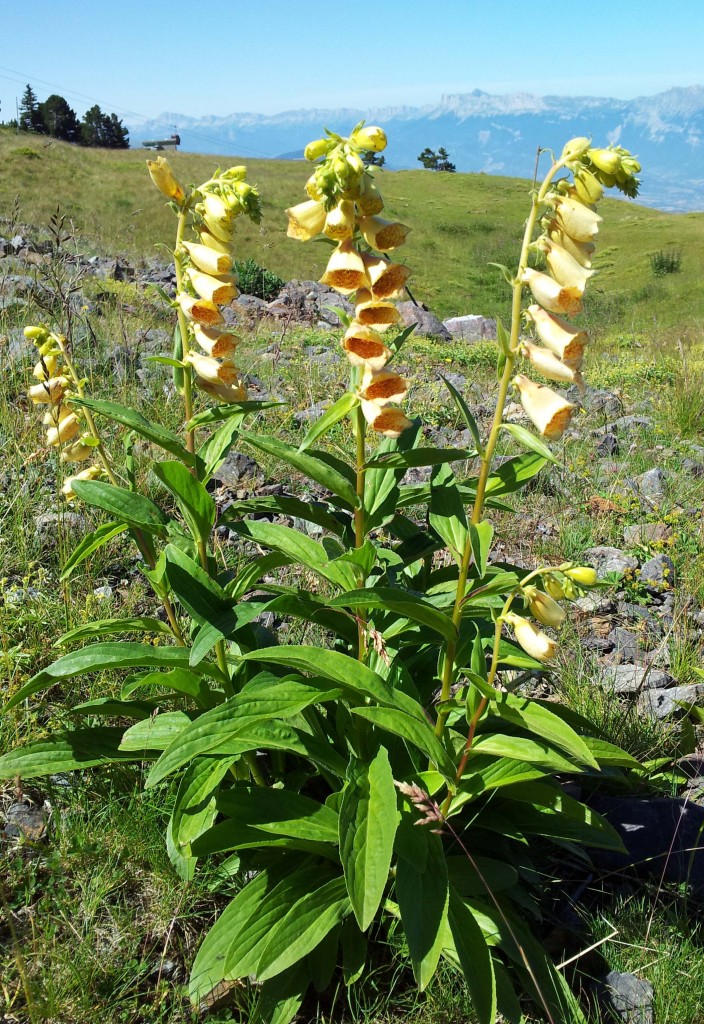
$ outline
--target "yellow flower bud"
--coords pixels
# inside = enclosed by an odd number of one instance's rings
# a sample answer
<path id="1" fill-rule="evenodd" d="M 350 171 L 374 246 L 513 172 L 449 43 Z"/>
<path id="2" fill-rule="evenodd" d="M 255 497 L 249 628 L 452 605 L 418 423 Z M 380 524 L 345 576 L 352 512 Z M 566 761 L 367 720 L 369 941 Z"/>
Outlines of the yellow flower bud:
<path id="1" fill-rule="evenodd" d="M 364 254 L 362 256 L 370 283 L 372 295 L 376 299 L 386 299 L 397 298 L 403 291 L 405 283 L 412 273 L 405 265 L 393 263 L 383 258 Z"/>
<path id="2" fill-rule="evenodd" d="M 222 383 L 231 385 L 239 381 L 239 372 L 234 363 L 227 361 L 220 362 L 216 359 L 193 352 L 189 352 L 186 359 L 190 362 L 199 378 L 207 383 L 218 384 Z"/>
<path id="3" fill-rule="evenodd" d="M 387 144 L 387 137 L 383 129 L 377 126 L 362 127 L 350 137 L 350 143 L 358 149 L 364 152 L 379 152 L 386 148 Z"/>
<path id="4" fill-rule="evenodd" d="M 202 227 L 198 227 L 199 238 L 202 245 L 219 253 L 227 255 L 231 255 L 231 244 L 227 241 L 222 241 L 207 230 L 203 229 Z"/>
<path id="5" fill-rule="evenodd" d="M 308 161 L 312 162 L 317 160 L 321 157 L 326 155 L 334 144 L 333 140 L 321 138 L 313 141 L 306 145 L 304 152 L 304 158 Z"/>
<path id="6" fill-rule="evenodd" d="M 537 333 L 544 345 L 567 365 L 575 369 L 580 369 L 583 360 L 584 348 L 589 343 L 589 336 L 587 332 L 575 327 L 562 318 L 541 308 L 538 304 L 533 304 L 527 308 L 527 313 L 534 325 Z"/>
<path id="7" fill-rule="evenodd" d="M 61 401 L 69 387 L 69 380 L 64 376 L 57 376 L 33 386 L 28 389 L 28 396 L 33 404 L 45 404 L 58 405 Z"/>
<path id="8" fill-rule="evenodd" d="M 391 356 L 391 350 L 384 344 L 380 334 L 371 328 L 364 327 L 354 321 L 344 335 L 342 344 L 351 364 L 357 366 L 363 366 L 373 371 L 380 370 L 386 363 Z"/>
<path id="9" fill-rule="evenodd" d="M 349 294 L 359 289 L 369 287 L 369 282 L 364 265 L 360 255 L 349 240 L 345 240 L 335 249 L 330 257 L 326 270 L 319 282 L 331 287 L 343 294 Z"/>
<path id="10" fill-rule="evenodd" d="M 220 359 L 229 359 L 235 354 L 239 340 L 237 336 L 230 333 L 220 331 L 218 328 L 208 328 L 194 322 L 193 327 L 194 338 L 198 344 L 208 356 Z"/>
<path id="11" fill-rule="evenodd" d="M 586 153 L 588 158 L 599 170 L 609 174 L 616 174 L 620 168 L 621 164 L 621 156 L 615 150 L 609 149 L 590 149 Z"/>
<path id="12" fill-rule="evenodd" d="M 591 139 L 584 137 L 576 137 L 567 142 L 563 148 L 561 156 L 561 160 L 573 160 L 578 159 L 586 154 L 591 144 Z"/>
<path id="13" fill-rule="evenodd" d="M 167 160 L 160 156 L 155 160 L 147 160 L 147 165 L 150 176 L 154 184 L 165 197 L 181 205 L 185 198 L 185 191 L 176 178 Z"/>
<path id="14" fill-rule="evenodd" d="M 224 225 L 203 213 L 203 222 L 208 232 L 218 240 L 226 247 L 224 251 L 230 252 L 234 235 L 234 226 L 231 221 L 228 225 Z"/>
<path id="15" fill-rule="evenodd" d="M 561 437 L 569 424 L 576 406 L 548 387 L 532 381 L 524 375 L 518 375 L 512 380 L 520 395 L 520 400 L 527 415 L 541 435 L 551 440 L 556 440 Z"/>
<path id="16" fill-rule="evenodd" d="M 326 214 L 324 206 L 316 200 L 309 200 L 286 210 L 289 222 L 287 233 L 288 237 L 303 241 L 308 241 L 321 233 L 326 222 Z"/>
<path id="17" fill-rule="evenodd" d="M 244 165 L 236 165 L 221 173 L 221 178 L 229 182 L 241 182 L 246 178 L 247 172 L 247 167 Z"/>
<path id="18" fill-rule="evenodd" d="M 233 262 L 232 256 L 228 253 L 219 252 L 208 246 L 203 244 L 184 242 L 183 246 L 192 262 L 198 270 L 204 273 L 213 275 L 226 274 L 231 270 Z"/>
<path id="19" fill-rule="evenodd" d="M 552 598 L 556 600 L 564 599 L 566 595 L 563 586 L 557 577 L 552 574 L 548 574 L 542 577 L 545 589 Z"/>
<path id="20" fill-rule="evenodd" d="M 603 218 L 576 199 L 552 193 L 547 199 L 554 204 L 556 211 L 556 219 L 563 230 L 577 241 L 589 242 L 596 236 Z"/>
<path id="21" fill-rule="evenodd" d="M 582 586 L 588 587 L 596 585 L 598 581 L 597 571 L 592 567 L 584 566 L 576 566 L 561 570 L 565 576 Z"/>
<path id="22" fill-rule="evenodd" d="M 366 217 L 373 216 L 380 213 L 384 206 L 383 199 L 377 185 L 371 175 L 367 172 L 362 179 L 360 186 L 360 192 L 356 200 L 357 207 L 361 216 Z"/>
<path id="23" fill-rule="evenodd" d="M 56 355 L 51 354 L 47 354 L 33 367 L 33 376 L 40 381 L 44 381 L 55 375 L 59 367 L 59 361 Z"/>
<path id="24" fill-rule="evenodd" d="M 321 202 L 324 198 L 324 194 L 321 188 L 316 174 L 311 175 L 306 183 L 305 189 L 311 200 Z"/>
<path id="25" fill-rule="evenodd" d="M 359 392 L 360 400 L 372 402 L 381 407 L 391 403 L 400 403 L 406 396 L 408 389 L 408 384 L 399 374 L 389 370 L 383 370 L 375 372 L 366 371 L 363 378 Z"/>
<path id="26" fill-rule="evenodd" d="M 201 298 L 219 305 L 228 305 L 240 294 L 236 285 L 236 278 L 232 275 L 211 276 L 193 268 L 188 268 L 185 273 L 194 289 Z"/>
<path id="27" fill-rule="evenodd" d="M 359 223 L 360 231 L 369 246 L 381 252 L 389 252 L 405 243 L 410 228 L 398 222 L 389 221 L 375 216 L 361 218 Z"/>
<path id="28" fill-rule="evenodd" d="M 27 340 L 31 340 L 37 344 L 40 344 L 47 339 L 49 333 L 45 327 L 39 326 L 31 326 L 31 325 L 24 328 L 23 332 L 24 336 Z"/>
<path id="29" fill-rule="evenodd" d="M 57 426 L 50 427 L 47 432 L 47 444 L 50 446 L 55 446 L 61 443 L 73 440 L 78 434 L 80 430 L 80 423 L 76 413 L 69 412 L 60 418 Z"/>
<path id="30" fill-rule="evenodd" d="M 82 462 L 91 458 L 94 451 L 94 447 L 83 442 L 83 440 L 78 440 L 64 448 L 59 459 L 62 463 L 73 462 Z"/>
<path id="31" fill-rule="evenodd" d="M 200 298 L 195 298 L 185 293 L 178 293 L 176 300 L 185 315 L 188 319 L 207 327 L 215 327 L 224 324 L 224 319 L 217 305 L 211 301 Z"/>
<path id="32" fill-rule="evenodd" d="M 574 185 L 576 198 L 581 202 L 587 204 L 595 204 L 599 202 L 603 196 L 603 188 L 597 179 L 587 168 L 582 168 L 574 172 Z"/>
<path id="33" fill-rule="evenodd" d="M 371 292 L 364 288 L 357 290 L 355 310 L 355 320 L 363 326 L 370 327 L 379 332 L 384 332 L 391 326 L 401 322 L 401 316 L 397 308 L 393 303 L 379 300 L 373 298 Z"/>
<path id="34" fill-rule="evenodd" d="M 556 313 L 564 313 L 570 316 L 577 314 L 582 311 L 581 297 L 584 289 L 577 286 L 565 287 L 548 275 L 530 268 L 525 268 L 520 279 L 529 285 L 532 293 L 537 302 L 550 311 Z"/>
<path id="35" fill-rule="evenodd" d="M 73 490 L 73 485 L 76 481 L 87 480 L 93 480 L 100 476 L 102 471 L 100 467 L 94 465 L 72 476 L 66 478 L 62 486 L 61 491 L 67 501 L 74 500 L 76 496 Z"/>
<path id="36" fill-rule="evenodd" d="M 341 200 L 336 207 L 327 213 L 323 229 L 324 235 L 336 241 L 343 241 L 353 236 L 355 227 L 355 209 L 353 200 Z"/>
<path id="37" fill-rule="evenodd" d="M 557 650 L 557 644 L 533 624 L 530 620 L 509 612 L 503 619 L 513 627 L 516 640 L 527 654 L 539 661 L 548 661 L 555 657 Z"/>
<path id="38" fill-rule="evenodd" d="M 552 597 L 533 586 L 523 587 L 523 596 L 533 616 L 542 624 L 556 628 L 561 626 L 566 616 L 566 612 Z"/>
<path id="39" fill-rule="evenodd" d="M 564 363 L 554 354 L 546 348 L 525 341 L 521 346 L 521 352 L 540 373 L 549 380 L 561 382 L 575 383 L 583 389 L 583 383 L 581 375 L 578 370 Z"/>

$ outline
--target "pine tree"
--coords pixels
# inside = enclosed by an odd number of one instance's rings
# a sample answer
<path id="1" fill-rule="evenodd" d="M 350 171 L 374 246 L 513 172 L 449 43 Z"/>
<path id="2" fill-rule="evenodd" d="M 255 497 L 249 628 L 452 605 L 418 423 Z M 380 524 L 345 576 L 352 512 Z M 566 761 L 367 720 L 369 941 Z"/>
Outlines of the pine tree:
<path id="1" fill-rule="evenodd" d="M 21 130 L 36 132 L 42 134 L 46 133 L 46 128 L 42 116 L 36 95 L 30 85 L 27 84 L 20 103 L 19 114 L 19 126 Z"/>
<path id="2" fill-rule="evenodd" d="M 80 125 L 76 114 L 64 98 L 56 94 L 52 94 L 47 100 L 40 104 L 39 108 L 47 133 L 55 138 L 74 143 L 78 142 L 80 137 Z"/>
<path id="3" fill-rule="evenodd" d="M 114 113 L 110 115 L 105 114 L 97 104 L 86 111 L 80 127 L 80 141 L 82 145 L 101 148 L 129 148 L 128 131 Z"/>

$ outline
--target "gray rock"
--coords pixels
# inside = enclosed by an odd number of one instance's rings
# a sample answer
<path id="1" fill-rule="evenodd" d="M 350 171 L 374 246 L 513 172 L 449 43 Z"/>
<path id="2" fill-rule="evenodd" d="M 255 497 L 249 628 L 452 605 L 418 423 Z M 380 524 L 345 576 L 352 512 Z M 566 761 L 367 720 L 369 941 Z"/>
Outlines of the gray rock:
<path id="1" fill-rule="evenodd" d="M 673 682 L 673 678 L 665 671 L 658 669 L 652 669 L 648 666 L 628 665 L 621 664 L 606 667 L 602 674 L 602 680 L 605 686 L 617 693 L 624 694 L 635 694 L 651 690 L 660 690 L 667 687 Z"/>
<path id="2" fill-rule="evenodd" d="M 95 597 L 101 600 L 108 600 L 112 598 L 113 594 L 113 588 L 108 585 L 104 585 L 95 588 L 93 592 Z"/>
<path id="3" fill-rule="evenodd" d="M 640 575 L 641 582 L 645 584 L 650 592 L 657 594 L 675 586 L 675 569 L 673 561 L 668 555 L 658 554 L 641 566 Z"/>
<path id="4" fill-rule="evenodd" d="M 664 523 L 643 523 L 625 527 L 623 535 L 624 539 L 624 543 L 628 546 L 651 544 L 668 540 L 672 535 L 672 528 L 668 525 Z"/>
<path id="5" fill-rule="evenodd" d="M 636 634 L 629 630 L 622 627 L 616 627 L 611 632 L 608 638 L 611 643 L 615 654 L 619 656 L 621 662 L 628 662 L 633 663 L 636 659 L 640 650 L 639 638 Z"/>
<path id="6" fill-rule="evenodd" d="M 452 341 L 452 336 L 447 328 L 433 312 L 411 301 L 404 301 L 397 304 L 397 308 L 401 316 L 403 325 L 407 327 L 414 323 L 417 325 L 414 334 L 438 339 L 444 341 Z"/>
<path id="7" fill-rule="evenodd" d="M 656 616 L 646 606 L 624 601 L 619 601 L 617 605 L 617 611 L 619 616 L 625 620 L 632 620 L 643 621 L 647 624 L 649 632 L 658 637 L 662 632 L 662 627 Z"/>
<path id="8" fill-rule="evenodd" d="M 597 455 L 602 458 L 607 458 L 618 454 L 619 445 L 617 436 L 613 433 L 607 432 L 598 444 L 596 448 Z"/>
<path id="9" fill-rule="evenodd" d="M 690 458 L 685 458 L 681 464 L 682 471 L 696 478 L 700 478 L 704 476 L 704 463 L 695 460 Z"/>
<path id="10" fill-rule="evenodd" d="M 605 597 L 598 592 L 594 592 L 586 595 L 574 601 L 573 604 L 583 615 L 609 615 L 614 611 L 615 605 L 612 599 Z"/>
<path id="11" fill-rule="evenodd" d="M 595 636 L 589 636 L 581 640 L 581 645 L 584 650 L 592 651 L 599 655 L 608 654 L 613 648 L 613 644 L 608 638 Z"/>
<path id="12" fill-rule="evenodd" d="M 235 451 L 231 451 L 223 463 L 213 474 L 213 479 L 225 487 L 235 487 L 242 481 L 246 479 L 263 479 L 263 473 L 254 459 L 243 453 Z"/>
<path id="13" fill-rule="evenodd" d="M 654 1024 L 653 987 L 651 983 L 632 974 L 612 971 L 603 980 L 604 989 L 602 1001 L 605 1009 L 623 1024 Z"/>
<path id="14" fill-rule="evenodd" d="M 454 317 L 443 321 L 443 325 L 453 338 L 468 342 L 475 342 L 483 340 L 492 340 L 496 338 L 496 321 L 479 315 L 465 315 L 467 316 Z"/>
<path id="15" fill-rule="evenodd" d="M 608 415 L 614 415 L 623 411 L 623 400 L 610 391 L 595 389 L 588 389 L 585 404 L 590 411 L 597 412 L 602 412 Z"/>
<path id="16" fill-rule="evenodd" d="M 686 704 L 696 704 L 704 700 L 704 683 L 697 683 L 687 685 L 671 687 L 666 689 L 650 689 L 643 692 L 639 699 L 639 706 L 642 710 L 651 714 L 658 719 L 664 719 L 674 713 L 682 713 L 682 709 L 677 702 L 682 702 Z"/>
<path id="17" fill-rule="evenodd" d="M 617 418 L 610 426 L 609 430 L 620 432 L 628 432 L 638 430 L 644 430 L 652 428 L 652 418 L 644 416 L 628 415 Z"/>
<path id="18" fill-rule="evenodd" d="M 604 577 L 608 573 L 615 573 L 622 574 L 628 569 L 634 569 L 638 567 L 638 561 L 633 557 L 625 554 L 621 549 L 605 546 L 597 546 L 586 550 L 583 554 L 585 564 L 594 564 L 600 577 Z"/>
<path id="19" fill-rule="evenodd" d="M 648 500 L 656 504 L 660 504 L 664 500 L 668 478 L 667 474 L 661 468 L 654 468 L 647 471 L 636 478 L 636 482 L 640 493 Z"/>
<path id="20" fill-rule="evenodd" d="M 87 524 L 85 516 L 81 513 L 68 510 L 61 513 L 53 512 L 42 513 L 35 518 L 35 529 L 37 539 L 42 543 L 52 543 L 56 540 L 59 530 L 63 529 L 64 532 L 77 533 L 85 530 Z"/>
<path id="21" fill-rule="evenodd" d="M 16 838 L 23 838 L 33 841 L 39 841 L 43 836 L 46 829 L 46 816 L 43 808 L 18 802 L 10 805 L 5 815 L 5 825 L 3 831 L 7 837 Z"/>
<path id="22" fill-rule="evenodd" d="M 331 404 L 330 400 L 324 400 L 314 404 L 303 410 L 298 411 L 293 414 L 293 419 L 298 426 L 318 419 Z"/>

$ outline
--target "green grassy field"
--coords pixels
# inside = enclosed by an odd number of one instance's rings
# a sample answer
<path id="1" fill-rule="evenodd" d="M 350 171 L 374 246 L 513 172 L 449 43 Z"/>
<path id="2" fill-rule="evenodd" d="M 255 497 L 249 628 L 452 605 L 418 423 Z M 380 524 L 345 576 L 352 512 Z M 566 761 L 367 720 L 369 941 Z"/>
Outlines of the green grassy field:
<path id="1" fill-rule="evenodd" d="M 406 221 L 414 229 L 404 250 L 399 253 L 413 267 L 412 287 L 417 298 L 443 317 L 468 313 L 508 316 L 507 292 L 497 270 L 488 262 L 514 263 L 522 222 L 527 213 L 527 181 L 493 176 L 412 171 L 379 172 L 379 182 L 387 204 L 386 215 Z M 172 218 L 147 176 L 144 150 L 113 151 L 85 149 L 0 129 L 0 218 L 7 216 L 17 196 L 24 221 L 41 227 L 58 207 L 74 221 L 77 232 L 100 250 L 137 256 L 168 254 L 157 246 L 171 244 Z M 704 213 L 664 214 L 628 200 L 606 200 L 601 206 L 604 222 L 594 266 L 600 271 L 590 286 L 584 322 L 604 336 L 622 331 L 673 336 L 692 333 L 704 314 L 704 293 L 700 286 L 700 269 L 704 262 Z M 302 161 L 243 160 L 262 193 L 264 215 L 260 228 L 241 221 L 238 238 L 239 256 L 250 257 L 285 278 L 316 279 L 322 275 L 330 249 L 320 242 L 302 243 L 287 239 L 284 209 L 306 199 L 304 187 L 311 166 Z M 241 158 L 176 153 L 168 157 L 180 179 L 195 183 L 208 179 L 218 162 L 225 168 Z M 656 279 L 651 272 L 650 255 L 673 248 L 682 252 L 682 272 Z M 526 151 L 526 171 L 532 173 L 533 153 Z"/>

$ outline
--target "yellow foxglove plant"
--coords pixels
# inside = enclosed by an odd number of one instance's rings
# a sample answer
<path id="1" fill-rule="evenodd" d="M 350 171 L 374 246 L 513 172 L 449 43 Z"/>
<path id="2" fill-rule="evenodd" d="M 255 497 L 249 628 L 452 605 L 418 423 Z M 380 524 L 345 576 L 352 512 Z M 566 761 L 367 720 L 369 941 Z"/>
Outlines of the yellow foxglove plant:
<path id="1" fill-rule="evenodd" d="M 409 384 L 392 362 L 407 332 L 395 332 L 408 269 L 389 254 L 405 242 L 409 228 L 383 216 L 383 198 L 363 154 L 384 150 L 384 131 L 360 123 L 347 138 L 329 132 L 305 148 L 313 167 L 304 202 L 288 211 L 290 237 L 333 246 L 323 280 L 354 304 L 339 341 L 350 367 L 350 386 L 294 446 L 244 423 L 267 406 L 248 401 L 235 360 L 238 339 L 227 327 L 226 310 L 237 286 L 232 274 L 233 231 L 238 214 L 258 215 L 258 196 L 239 167 L 218 174 L 198 188 L 184 187 L 163 158 L 150 165 L 151 178 L 177 214 L 175 341 L 170 364 L 185 412 L 179 433 L 115 402 L 85 396 L 61 337 L 40 326 L 28 332 L 40 351 L 29 397 L 46 416 L 50 449 L 78 471 L 64 483 L 65 494 L 109 515 L 69 558 L 69 571 L 118 532 L 130 531 L 144 558 L 143 570 L 167 614 L 84 625 L 60 638 L 68 653 L 35 674 L 7 703 L 8 708 L 87 673 L 127 673 L 119 696 L 87 705 L 99 724 L 0 755 L 0 778 L 26 777 L 129 760 L 149 767 L 145 785 L 168 790 L 173 808 L 165 841 L 174 868 L 189 881 L 204 856 L 225 853 L 244 883 L 202 942 L 192 967 L 189 991 L 196 1006 L 227 986 L 247 1019 L 288 1024 L 300 1010 L 308 987 L 352 986 L 374 965 L 390 933 L 403 932 L 411 970 L 421 991 L 432 981 L 442 958 L 463 972 L 479 1024 L 521 1017 L 514 982 L 556 1023 L 585 1024 L 578 1001 L 532 930 L 532 870 L 564 842 L 620 848 L 609 824 L 565 792 L 561 782 L 570 774 L 582 781 L 633 768 L 635 762 L 604 742 L 597 727 L 563 707 L 516 692 L 519 672 L 549 671 L 560 652 L 559 632 L 571 601 L 598 582 L 593 568 L 569 562 L 532 569 L 493 560 L 491 511 L 555 460 L 547 443 L 563 437 L 576 408 L 558 385 L 579 384 L 589 337 L 572 323 L 588 290 L 600 217 L 592 208 L 609 186 L 634 194 L 637 163 L 623 148 L 595 149 L 587 139 L 571 140 L 533 192 L 516 272 L 502 268 L 513 292 L 510 330 L 498 325 L 498 393 L 491 425 L 481 430 L 465 399 L 448 380 L 448 390 L 473 442 L 467 449 L 429 447 L 404 410 Z M 297 494 L 255 495 L 220 509 L 206 485 L 235 441 L 288 466 L 317 485 L 320 501 Z M 95 417 L 122 425 L 151 446 L 146 454 L 131 449 L 119 473 L 105 456 Z M 315 627 L 299 644 L 261 625 L 264 612 Z M 249 555 L 228 556 L 215 540 L 221 525 L 241 536 Z M 535 432 L 503 417 L 513 385 Z M 493 455 L 504 434 L 522 450 L 496 468 Z M 408 468 L 428 468 L 430 480 L 406 483 Z M 475 476 L 456 478 L 452 464 L 476 465 Z M 148 471 L 158 490 L 145 495 L 137 486 Z M 301 520 L 323 531 L 319 541 L 300 528 Z M 105 714 L 129 727 L 100 725 Z M 528 265 L 538 251 L 546 271 Z"/>

